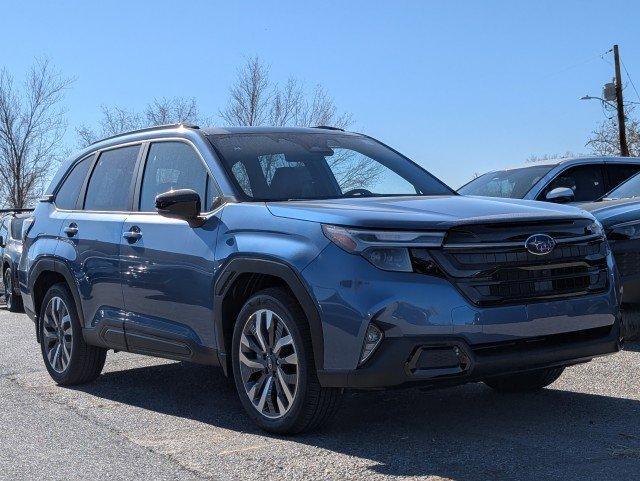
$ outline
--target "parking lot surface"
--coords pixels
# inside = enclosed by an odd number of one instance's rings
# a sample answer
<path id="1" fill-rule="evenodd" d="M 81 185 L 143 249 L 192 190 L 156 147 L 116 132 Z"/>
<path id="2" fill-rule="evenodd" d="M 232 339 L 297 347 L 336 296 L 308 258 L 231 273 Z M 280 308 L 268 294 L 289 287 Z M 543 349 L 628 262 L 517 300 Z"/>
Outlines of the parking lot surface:
<path id="1" fill-rule="evenodd" d="M 620 354 L 568 369 L 552 387 L 532 395 L 499 395 L 480 384 L 429 392 L 414 390 L 348 393 L 336 420 L 321 432 L 288 438 L 271 436 L 259 431 L 245 415 L 232 387 L 218 369 L 121 353 L 109 353 L 103 375 L 93 384 L 72 388 L 60 388 L 51 381 L 41 361 L 32 323 L 26 316 L 1 310 L 0 396 L 0 479 L 251 479 L 272 480 L 295 479 L 437 479 L 466 480 L 501 479 L 533 480 L 548 479 L 571 480 L 638 479 L 640 475 L 640 344 L 632 344 Z"/>

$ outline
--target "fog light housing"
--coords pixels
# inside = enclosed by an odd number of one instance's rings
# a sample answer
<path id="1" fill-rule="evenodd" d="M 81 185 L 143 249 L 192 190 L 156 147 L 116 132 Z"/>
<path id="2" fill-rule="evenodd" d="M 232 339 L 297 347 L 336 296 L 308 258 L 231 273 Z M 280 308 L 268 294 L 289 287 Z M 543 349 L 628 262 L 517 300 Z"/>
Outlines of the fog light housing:
<path id="1" fill-rule="evenodd" d="M 361 365 L 369 359 L 380 343 L 384 337 L 382 332 L 374 323 L 370 323 L 367 328 L 365 334 L 363 346 L 362 351 L 360 357 L 359 365 Z"/>

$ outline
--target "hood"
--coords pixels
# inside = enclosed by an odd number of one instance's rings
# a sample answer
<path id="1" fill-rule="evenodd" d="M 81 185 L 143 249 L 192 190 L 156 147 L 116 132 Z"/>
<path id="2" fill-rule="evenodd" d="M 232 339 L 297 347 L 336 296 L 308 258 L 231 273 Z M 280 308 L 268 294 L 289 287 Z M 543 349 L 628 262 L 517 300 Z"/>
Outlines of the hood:
<path id="1" fill-rule="evenodd" d="M 609 228 L 615 225 L 635 220 L 640 220 L 640 198 L 626 198 L 628 199 L 606 200 L 581 204 L 579 207 L 590 212 L 602 223 L 605 228 Z"/>
<path id="2" fill-rule="evenodd" d="M 590 214 L 575 207 L 528 200 L 453 195 L 448 196 L 375 197 L 322 200 L 275 202 L 268 202 L 267 206 L 273 215 L 281 217 L 347 226 L 373 228 L 430 229 L 436 228 L 441 229 L 463 224 L 473 224 L 577 218 L 592 218 Z"/>

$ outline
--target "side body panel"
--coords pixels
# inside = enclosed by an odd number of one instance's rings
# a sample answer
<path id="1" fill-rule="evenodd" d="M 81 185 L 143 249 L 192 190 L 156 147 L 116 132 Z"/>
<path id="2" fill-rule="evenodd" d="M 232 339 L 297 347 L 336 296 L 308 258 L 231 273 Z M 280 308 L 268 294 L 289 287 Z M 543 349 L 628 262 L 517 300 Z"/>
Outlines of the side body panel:
<path id="1" fill-rule="evenodd" d="M 215 249 L 220 220 L 217 215 L 211 215 L 203 226 L 196 228 L 190 227 L 186 221 L 162 217 L 155 213 L 132 213 L 123 225 L 120 240 L 124 306 L 127 312 L 125 327 L 128 350 L 135 352 L 208 362 L 207 357 L 215 359 L 215 334 L 213 326 L 213 284 L 215 268 Z M 140 238 L 136 240 L 127 240 L 121 236 L 133 228 L 139 232 Z"/>
<path id="2" fill-rule="evenodd" d="M 34 218 L 23 244 L 22 254 L 19 261 L 17 281 L 26 312 L 32 319 L 36 310 L 32 293 L 33 284 L 38 276 L 36 270 L 41 268 L 43 262 L 47 262 L 53 267 L 56 256 L 62 227 L 68 213 L 59 211 L 50 203 L 37 203 L 34 213 Z"/>
<path id="3" fill-rule="evenodd" d="M 107 320 L 117 326 L 121 325 L 124 315 L 124 305 L 122 292 L 120 262 L 119 256 L 122 227 L 127 214 L 123 213 L 107 213 L 73 212 L 66 216 L 56 255 L 57 260 L 69 271 L 76 282 L 84 315 L 85 328 L 91 329 Z M 64 229 L 75 225 L 78 233 L 69 237 L 64 233 Z"/>

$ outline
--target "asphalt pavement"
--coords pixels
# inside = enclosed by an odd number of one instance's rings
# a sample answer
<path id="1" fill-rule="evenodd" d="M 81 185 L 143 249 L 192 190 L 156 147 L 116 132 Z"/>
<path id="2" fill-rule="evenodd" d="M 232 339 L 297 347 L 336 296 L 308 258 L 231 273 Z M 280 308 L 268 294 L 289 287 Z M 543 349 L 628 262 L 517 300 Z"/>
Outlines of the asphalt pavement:
<path id="1" fill-rule="evenodd" d="M 640 344 L 630 344 L 624 352 L 569 369 L 553 386 L 533 395 L 499 395 L 480 384 L 427 392 L 416 390 L 347 393 L 341 410 L 331 425 L 319 432 L 289 438 L 268 435 L 257 429 L 245 415 L 231 385 L 217 369 L 185 363 L 161 360 L 124 353 L 109 353 L 103 375 L 91 385 L 63 389 L 52 382 L 43 366 L 32 323 L 25 315 L 0 310 L 0 479 L 130 479 L 349 480 L 353 479 L 542 480 L 640 480 Z"/>

